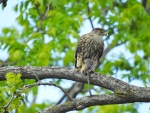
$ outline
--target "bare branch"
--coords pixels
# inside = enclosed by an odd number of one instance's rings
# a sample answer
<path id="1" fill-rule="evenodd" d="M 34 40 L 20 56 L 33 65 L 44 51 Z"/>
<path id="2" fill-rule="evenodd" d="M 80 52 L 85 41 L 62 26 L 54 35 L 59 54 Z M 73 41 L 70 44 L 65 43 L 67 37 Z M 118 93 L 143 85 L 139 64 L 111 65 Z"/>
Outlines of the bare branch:
<path id="1" fill-rule="evenodd" d="M 88 18 L 90 22 L 92 29 L 94 29 L 94 26 L 90 15 L 90 11 L 89 2 L 87 4 L 88 16 Z"/>
<path id="2" fill-rule="evenodd" d="M 125 43 L 123 41 L 122 43 L 114 45 L 111 45 L 114 43 L 109 44 L 105 50 L 104 51 L 102 56 L 99 61 L 99 64 L 101 64 L 103 58 L 105 58 L 107 54 L 108 53 L 114 48 L 123 44 Z"/>
<path id="3" fill-rule="evenodd" d="M 8 57 L 5 61 L 1 61 L 2 63 L 1 62 L 0 67 L 2 67 L 6 66 L 9 60 L 9 59 Z"/>
<path id="4" fill-rule="evenodd" d="M 69 100 L 73 100 L 72 99 L 64 89 L 60 86 L 56 84 L 51 81 L 48 82 L 50 83 L 45 83 L 39 82 L 32 84 L 23 86 L 26 88 L 30 88 L 35 86 L 44 85 L 49 85 L 52 86 L 50 85 L 57 87 L 63 91 L 61 92 L 64 92 L 66 96 L 67 96 Z"/>
<path id="5" fill-rule="evenodd" d="M 69 100 L 73 100 L 72 99 L 69 95 L 61 86 L 57 85 L 51 81 L 50 82 L 50 83 L 62 90 L 68 98 Z"/>
<path id="6" fill-rule="evenodd" d="M 83 90 L 84 84 L 79 82 L 75 82 L 71 87 L 72 88 L 69 88 L 68 92 L 67 90 L 68 93 L 71 98 L 75 98 L 79 92 L 81 92 Z M 57 103 L 58 104 L 60 104 L 66 97 L 65 93 Z"/>
<path id="7" fill-rule="evenodd" d="M 40 113 L 62 113 L 73 110 L 81 110 L 88 107 L 96 105 L 101 105 L 99 106 L 105 105 L 116 104 L 120 103 L 119 104 L 127 103 L 140 102 L 149 102 L 150 100 L 150 98 L 147 94 L 148 98 L 143 98 L 141 95 L 141 98 L 131 97 L 128 98 L 124 97 L 126 98 L 119 97 L 113 94 L 109 94 L 111 95 L 100 95 L 88 96 L 80 98 L 74 99 L 74 101 L 68 101 L 63 104 L 55 105 L 57 106 L 50 107 L 39 112 Z"/>
<path id="8" fill-rule="evenodd" d="M 10 65 L 14 65 L 18 62 L 16 61 L 10 63 L 9 60 L 10 58 L 9 57 L 4 61 L 0 60 L 1 64 L 0 63 L 0 67 L 2 67 Z"/>
<path id="9" fill-rule="evenodd" d="M 53 0 L 50 0 L 46 6 L 46 7 L 45 11 L 42 15 L 39 9 L 39 4 L 36 4 L 36 8 L 38 13 L 40 17 L 40 24 L 35 32 L 39 32 L 41 30 L 43 21 L 46 19 L 47 19 L 47 14 L 49 10 L 49 7 L 52 1 Z M 45 34 L 45 31 L 44 32 Z"/>
<path id="10" fill-rule="evenodd" d="M 34 95 L 30 105 L 31 107 L 34 103 L 35 105 L 36 98 L 37 100 L 37 94 L 35 97 Z"/>

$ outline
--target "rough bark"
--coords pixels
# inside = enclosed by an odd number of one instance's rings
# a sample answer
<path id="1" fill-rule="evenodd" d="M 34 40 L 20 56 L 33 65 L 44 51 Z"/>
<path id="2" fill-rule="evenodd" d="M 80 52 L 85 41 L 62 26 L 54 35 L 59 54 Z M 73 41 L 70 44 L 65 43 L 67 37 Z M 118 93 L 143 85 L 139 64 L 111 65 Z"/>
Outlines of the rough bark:
<path id="1" fill-rule="evenodd" d="M 63 104 L 55 105 L 57 106 L 50 107 L 40 112 L 41 113 L 62 113 L 67 111 L 83 109 L 89 107 L 89 106 L 98 105 L 117 104 L 129 103 L 138 102 L 150 102 L 150 88 L 148 87 L 138 87 L 124 82 L 118 79 L 104 75 L 96 73 L 94 73 L 90 75 L 90 83 L 107 89 L 112 91 L 112 94 L 108 95 L 100 95 L 86 96 L 81 98 L 73 99 L 73 101 L 68 101 Z M 37 77 L 40 79 L 52 78 L 65 79 L 71 80 L 84 83 L 87 83 L 87 77 L 82 75 L 81 74 L 76 72 L 76 69 L 69 68 L 65 67 L 33 67 L 29 66 L 21 67 L 16 67 L 13 66 L 9 67 L 4 67 L 0 68 L 0 81 L 5 80 L 5 74 L 9 72 L 17 73 L 21 73 L 22 75 L 22 79 L 37 79 Z"/>
<path id="2" fill-rule="evenodd" d="M 55 105 L 57 106 L 50 107 L 39 112 L 40 113 L 63 113 L 68 111 L 77 110 L 81 110 L 88 107 L 96 105 L 100 105 L 101 106 L 103 105 L 118 104 L 130 103 L 137 102 L 144 102 L 142 101 L 146 102 L 150 101 L 150 98 L 145 98 L 145 99 L 141 97 L 139 98 L 135 97 L 131 97 L 125 98 L 119 97 L 113 94 L 109 94 L 111 95 L 100 95 L 88 96 L 80 98 L 74 99 L 74 101 L 68 101 L 63 104 Z"/>

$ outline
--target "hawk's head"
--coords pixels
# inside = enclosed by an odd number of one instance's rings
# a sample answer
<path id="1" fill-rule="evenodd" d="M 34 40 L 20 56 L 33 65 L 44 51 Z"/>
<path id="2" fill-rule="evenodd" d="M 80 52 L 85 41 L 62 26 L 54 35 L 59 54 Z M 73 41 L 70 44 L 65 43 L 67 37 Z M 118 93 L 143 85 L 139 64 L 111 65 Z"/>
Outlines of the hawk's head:
<path id="1" fill-rule="evenodd" d="M 107 36 L 108 35 L 107 31 L 101 28 L 95 28 L 91 31 L 100 36 Z"/>

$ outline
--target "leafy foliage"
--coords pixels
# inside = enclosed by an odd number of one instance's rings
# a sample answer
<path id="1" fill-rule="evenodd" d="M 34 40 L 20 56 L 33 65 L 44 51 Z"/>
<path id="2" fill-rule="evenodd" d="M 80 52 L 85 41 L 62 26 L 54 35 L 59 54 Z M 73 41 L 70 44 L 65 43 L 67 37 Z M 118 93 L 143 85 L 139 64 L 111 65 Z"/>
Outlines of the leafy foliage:
<path id="1" fill-rule="evenodd" d="M 1 108 L 3 108 L 4 106 L 4 109 L 3 109 L 0 109 L 1 112 L 4 112 L 4 110 L 5 108 L 6 109 L 5 113 L 6 111 L 10 112 L 14 111 L 18 111 L 18 109 L 23 102 L 25 97 L 26 96 L 24 95 L 29 93 L 29 90 L 26 88 L 21 88 L 23 87 L 23 83 L 20 77 L 21 77 L 21 74 L 15 74 L 10 72 L 6 74 L 6 76 L 7 82 L 5 82 L 5 86 L 4 88 L 1 84 L 0 89 L 1 105 L 0 103 Z"/>
<path id="2" fill-rule="evenodd" d="M 150 10 L 149 12 L 150 5 L 150 1 L 147 1 L 146 6 L 142 4 L 139 0 L 107 0 L 103 1 L 97 0 L 60 0 L 62 1 L 54 0 L 49 4 L 49 9 L 47 12 L 47 4 L 51 1 L 47 0 L 42 1 L 40 0 L 25 0 L 25 1 L 17 3 L 13 10 L 19 14 L 16 19 L 18 26 L 14 26 L 9 28 L 3 28 L 0 35 L 0 48 L 3 50 L 8 50 L 9 57 L 6 64 L 1 60 L 2 65 L 4 63 L 6 67 L 11 65 L 22 66 L 68 66 L 74 66 L 74 53 L 77 41 L 80 38 L 79 33 L 81 33 L 81 26 L 83 26 L 85 22 L 88 24 L 87 20 L 91 19 L 94 26 L 98 26 L 106 28 L 108 31 L 109 36 L 105 40 L 105 47 L 110 49 L 103 58 L 100 66 L 97 71 L 107 75 L 109 75 L 117 77 L 118 75 L 122 78 L 128 79 L 128 83 L 134 80 L 138 80 L 147 85 L 150 81 L 150 64 L 149 66 L 150 60 L 150 42 L 150 31 L 149 33 L 150 27 Z M 25 84 L 29 84 L 35 82 L 31 80 L 25 81 L 20 80 L 20 74 L 16 75 L 12 73 L 6 74 L 7 82 L 0 82 L 0 106 L 6 105 L 14 93 L 15 93 Z M 35 103 L 28 107 L 25 105 L 29 102 L 20 105 L 15 103 L 23 103 L 21 101 L 28 92 L 27 88 L 22 90 L 19 94 L 19 97 L 14 99 L 9 109 L 11 111 L 15 108 L 19 108 L 18 112 L 24 111 L 25 109 L 29 112 L 34 112 L 40 110 L 44 108 L 48 105 L 52 105 L 53 102 L 44 103 L 40 104 Z M 136 105 L 121 105 L 116 105 L 114 106 L 109 106 L 97 108 L 99 112 L 107 112 L 108 108 L 115 112 L 131 112 L 133 113 L 137 111 L 131 108 Z M 31 92 L 35 95 L 39 94 L 37 86 L 36 88 L 32 88 Z M 106 93 L 108 92 L 101 88 L 99 88 L 97 93 L 102 92 Z M 55 79 L 56 84 L 62 84 L 62 81 Z M 94 107 L 90 107 L 88 111 L 94 110 Z M 120 47 L 123 50 L 119 51 Z M 87 93 L 80 93 L 84 95 Z M 122 111 L 115 111 L 119 109 Z"/>

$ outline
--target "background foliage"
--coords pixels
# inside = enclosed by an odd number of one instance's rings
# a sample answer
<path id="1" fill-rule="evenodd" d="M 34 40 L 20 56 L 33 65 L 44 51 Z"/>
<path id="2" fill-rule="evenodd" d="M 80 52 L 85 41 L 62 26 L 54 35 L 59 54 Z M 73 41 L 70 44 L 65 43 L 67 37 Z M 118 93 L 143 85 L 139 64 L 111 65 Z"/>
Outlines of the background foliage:
<path id="1" fill-rule="evenodd" d="M 19 2 L 14 6 L 14 10 L 18 15 L 17 19 L 16 17 L 17 26 L 13 26 L 8 28 L 3 28 L 0 35 L 0 49 L 7 51 L 9 55 L 8 59 L 4 61 L 0 59 L 1 66 L 9 66 L 13 65 L 18 66 L 65 66 L 74 67 L 74 53 L 77 41 L 80 37 L 81 29 L 87 33 L 85 29 L 82 28 L 85 23 L 91 25 L 91 28 L 88 29 L 92 30 L 92 26 L 93 27 L 97 26 L 105 28 L 108 32 L 109 36 L 105 38 L 105 49 L 108 49 L 110 51 L 105 51 L 105 55 L 103 56 L 101 64 L 97 70 L 98 72 L 125 80 L 127 82 L 131 82 L 138 79 L 142 84 L 149 85 L 150 79 L 150 48 L 150 37 L 150 1 L 146 0 L 107 0 L 103 1 L 97 0 L 53 0 L 49 6 L 49 10 L 47 13 L 47 4 L 51 1 L 47 0 L 24 0 Z M 139 104 L 129 104 L 125 105 L 112 105 L 100 107 L 91 107 L 85 110 L 78 112 L 92 112 L 96 111 L 99 113 L 126 113 L 124 112 L 132 113 L 136 113 Z M 30 103 L 26 97 L 26 101 L 20 101 L 19 113 L 24 113 L 24 111 L 31 113 L 37 111 L 46 107 L 55 104 L 51 101 L 47 101 L 39 104 L 34 101 L 34 103 Z M 0 82 L 0 97 L 0 107 L 2 102 L 6 104 L 10 99 L 13 92 L 8 83 L 4 82 Z M 104 93 L 110 93 L 102 88 L 92 87 L 96 89 L 96 91 L 92 91 L 97 94 Z M 35 82 L 34 80 L 26 81 L 25 79 L 24 81 L 18 80 L 19 83 L 23 84 L 27 84 Z M 38 93 L 38 87 L 31 89 L 30 93 L 33 93 L 35 97 Z M 62 84 L 63 80 L 53 79 L 57 84 Z M 12 108 L 18 108 L 18 106 L 13 107 L 15 106 L 15 100 L 12 104 Z M 15 83 L 13 88 L 18 89 L 17 82 Z M 27 92 L 22 92 L 21 95 L 28 94 L 28 90 Z M 81 92 L 82 96 L 86 94 L 85 92 Z M 17 102 L 22 99 L 17 100 L 16 98 L 16 102 Z M 19 87 L 23 87 L 20 84 Z M 2 10 L 4 8 L 1 6 Z M 10 111 L 12 110 L 10 106 Z"/>

